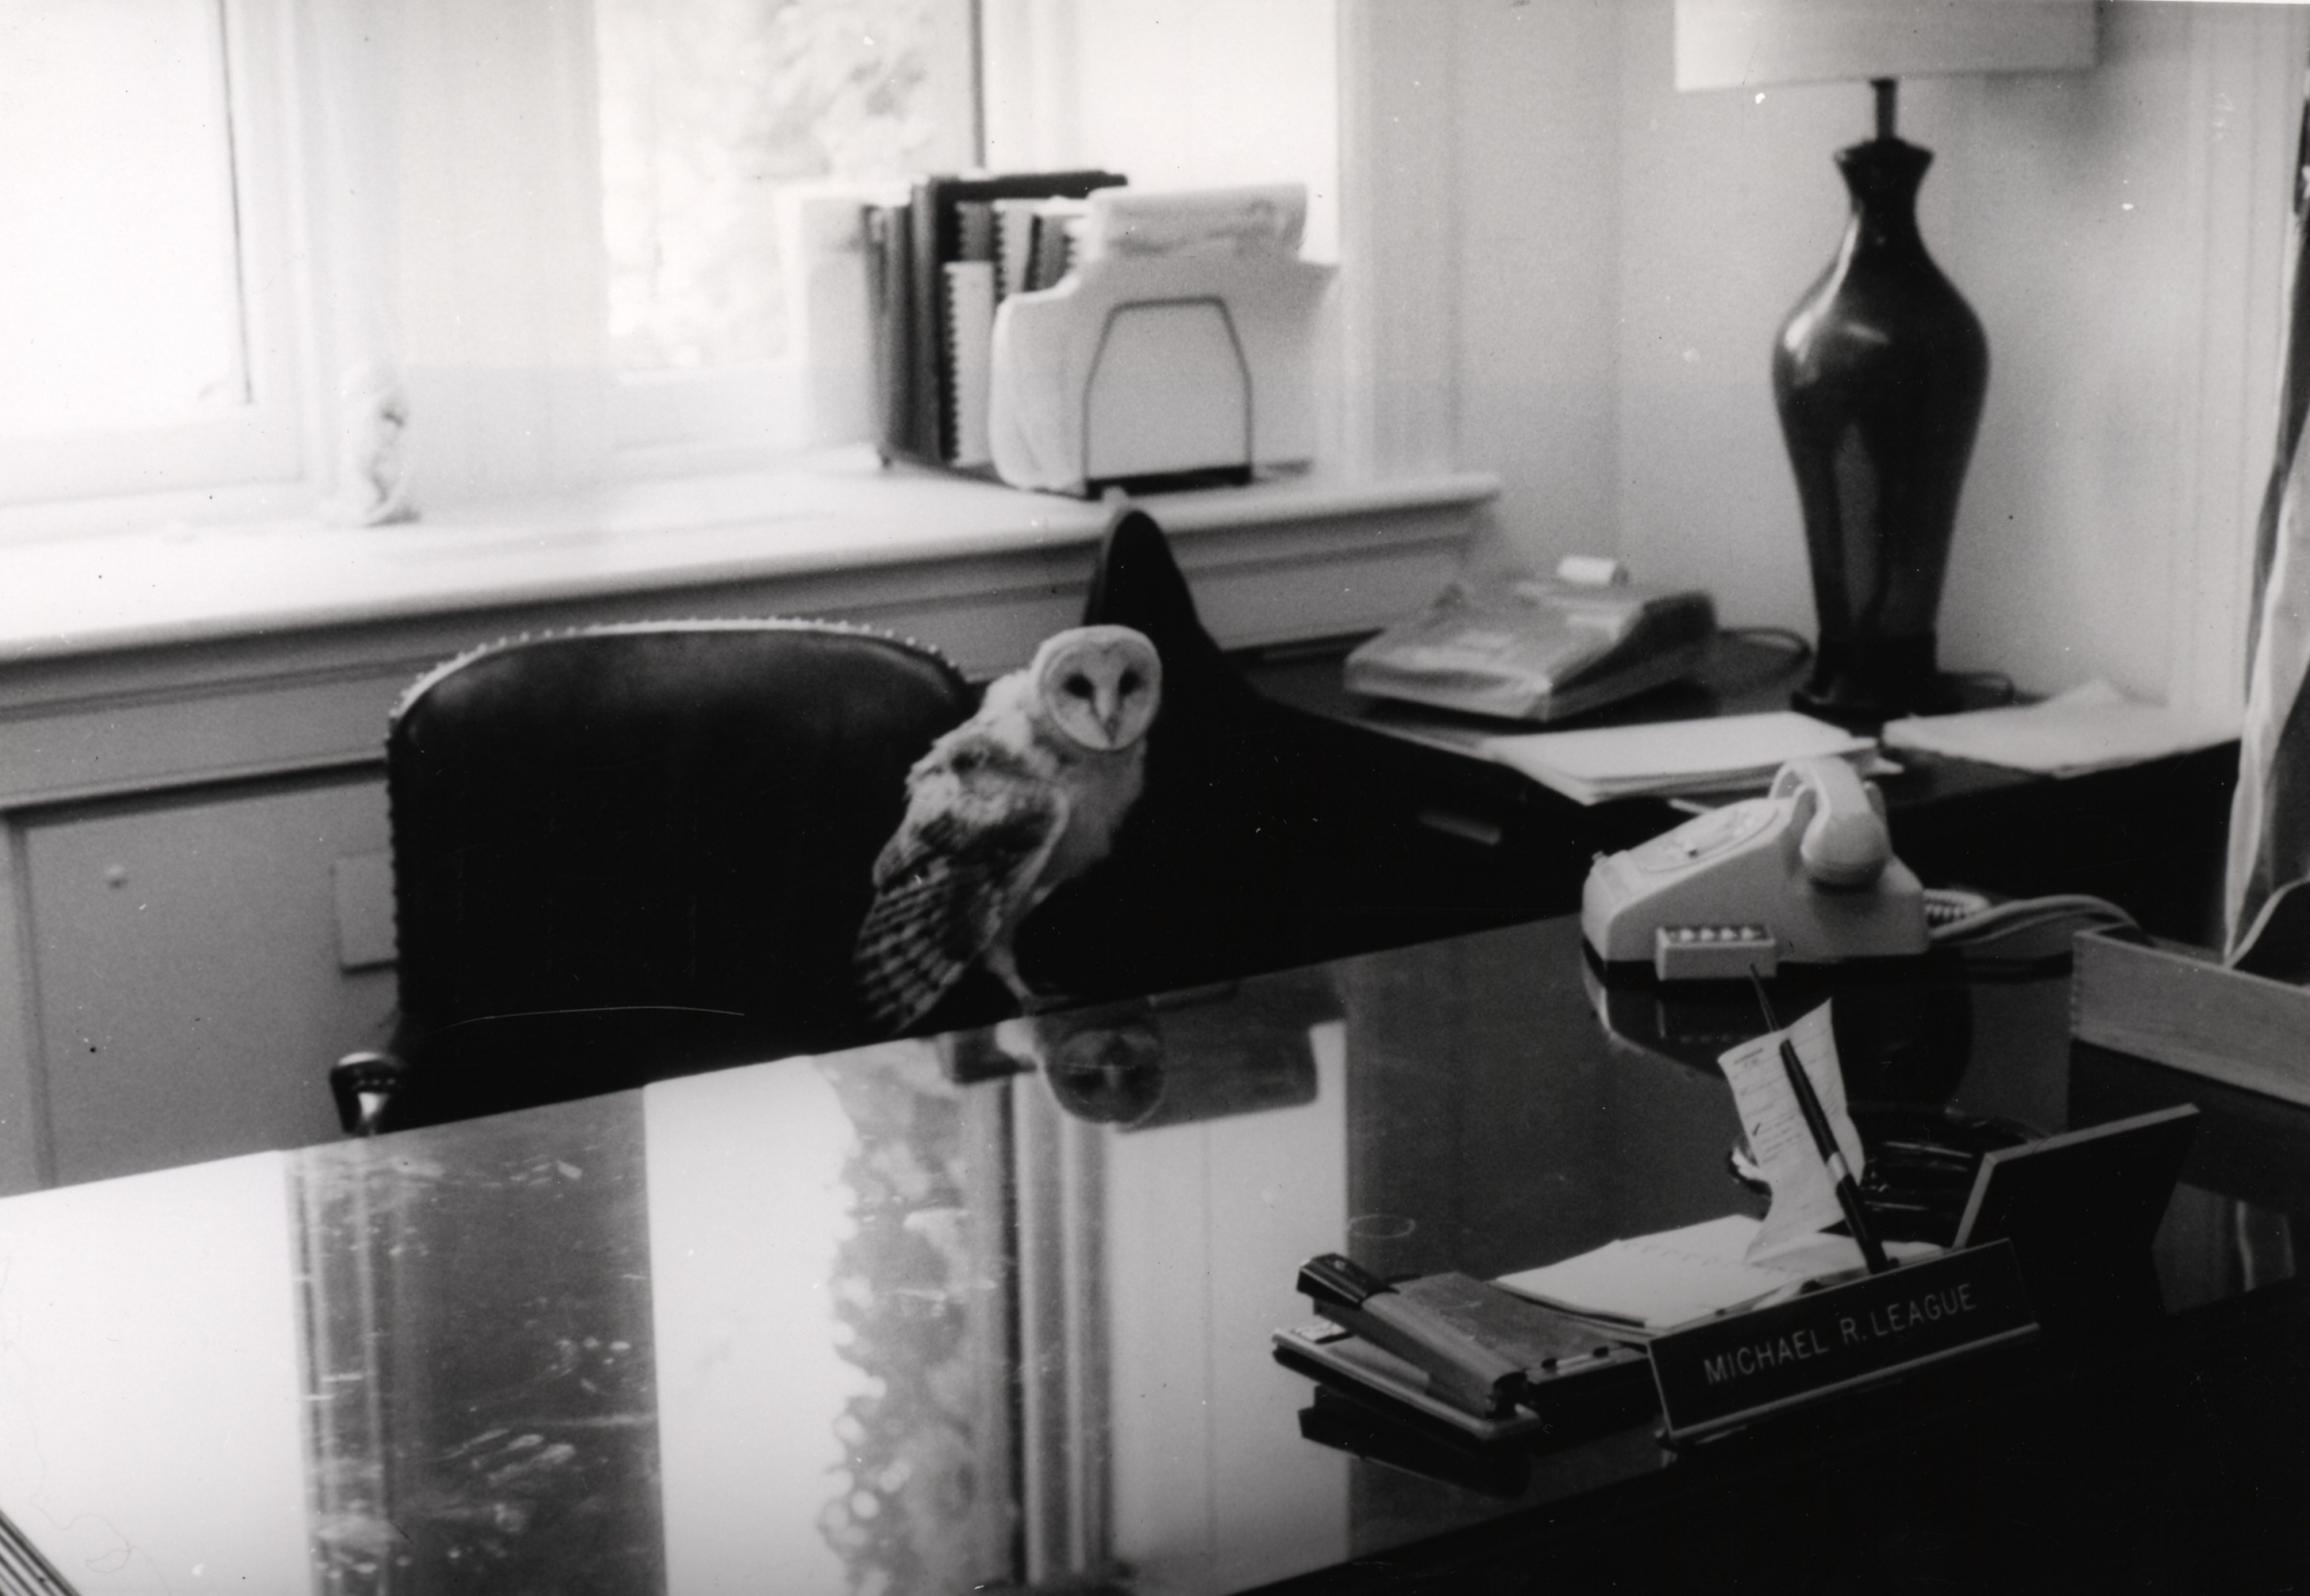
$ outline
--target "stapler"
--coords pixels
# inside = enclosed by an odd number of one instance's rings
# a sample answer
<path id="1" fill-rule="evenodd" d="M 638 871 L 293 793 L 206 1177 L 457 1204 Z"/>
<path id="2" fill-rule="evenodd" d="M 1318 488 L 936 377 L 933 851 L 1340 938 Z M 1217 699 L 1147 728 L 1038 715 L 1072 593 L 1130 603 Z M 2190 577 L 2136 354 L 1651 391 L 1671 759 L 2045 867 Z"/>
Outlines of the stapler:
<path id="1" fill-rule="evenodd" d="M 1323 1319 L 1408 1365 L 1410 1377 L 1425 1382 L 1408 1394 L 1357 1359 L 1339 1356 L 1305 1337 L 1279 1336 L 1280 1343 L 1340 1374 L 1399 1396 L 1424 1397 L 1471 1420 L 1492 1424 L 1564 1412 L 1567 1397 L 1585 1408 L 1623 1402 L 1629 1383 L 1644 1384 L 1648 1367 L 1643 1351 L 1609 1339 L 1592 1326 L 1462 1274 L 1443 1273 L 1391 1284 L 1338 1253 L 1310 1258 L 1299 1270 L 1298 1286 Z"/>
<path id="2" fill-rule="evenodd" d="M 1320 1315 L 1418 1367 L 1426 1376 L 1430 1392 L 1480 1417 L 1504 1417 L 1526 1393 L 1525 1367 L 1426 1304 L 1416 1300 L 1344 1256 L 1332 1252 L 1310 1259 L 1299 1271 L 1298 1285 Z"/>
<path id="3" fill-rule="evenodd" d="M 1915 875 L 1891 854 L 1882 795 L 1840 758 L 1815 757 L 1784 765 L 1766 794 L 1707 812 L 1631 850 L 1598 859 L 1583 887 L 1582 930 L 1587 943 L 1607 969 L 1648 964 L 1660 980 L 1771 977 L 1782 964 L 1820 965 L 1923 955 L 1929 946 L 1924 889 Z"/>

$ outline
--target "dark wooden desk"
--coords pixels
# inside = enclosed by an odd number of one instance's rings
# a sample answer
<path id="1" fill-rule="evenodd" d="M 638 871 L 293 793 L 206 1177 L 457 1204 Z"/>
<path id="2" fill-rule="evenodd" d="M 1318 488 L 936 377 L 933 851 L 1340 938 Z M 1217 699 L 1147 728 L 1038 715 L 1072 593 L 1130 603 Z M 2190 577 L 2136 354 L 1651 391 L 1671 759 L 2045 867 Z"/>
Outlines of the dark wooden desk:
<path id="1" fill-rule="evenodd" d="M 1269 1331 L 1305 1317 L 1294 1266 L 1340 1247 L 1379 1270 L 1499 1272 L 1750 1204 L 1725 1171 L 1737 1121 L 1712 1058 L 1722 1017 L 1592 988 L 1572 923 L 1559 919 L 1116 1009 L 721 1072 L 513 1116 L 54 1191 L 0 1203 L 0 1505 L 86 1590 L 604 1592 L 1100 1591 L 1215 1596 L 1280 1582 L 1303 1589 L 2253 1589 L 2303 1571 L 2310 1312 L 2293 1276 L 2290 1215 L 2310 1198 L 2310 1116 L 2067 1044 L 2062 978 L 1987 985 L 1952 976 L 1840 989 L 1836 1013 L 1855 1097 L 1943 1101 L 2052 1128 L 2185 1097 L 2206 1103 L 2208 1126 L 2154 1249 L 2163 1310 L 1998 1365 L 1963 1367 L 1680 1456 L 1639 1420 L 1470 1458 L 1343 1430 L 1312 1383 L 1271 1359 Z"/>
<path id="2" fill-rule="evenodd" d="M 1574 911 L 1593 854 L 1631 846 L 1685 817 L 1663 801 L 1630 800 L 1584 808 L 1499 765 L 1452 751 L 1501 730 L 1501 724 L 1363 698 L 1345 689 L 1339 665 L 1352 639 L 1245 656 L 1245 674 L 1263 695 L 1296 715 L 1336 764 L 1360 772 L 1368 833 L 1395 840 L 1368 851 L 1359 894 L 1375 932 L 1393 916 L 1416 936 L 1432 937 Z M 2226 746 L 2063 781 L 1961 760 L 1902 754 L 1903 773 L 1884 779 L 1896 849 L 1929 886 L 1965 886 L 2014 897 L 2083 890 L 2124 904 L 2153 933 L 2208 945 L 2218 941 L 2222 850 L 2236 771 L 2236 746 Z M 1696 678 L 1562 724 L 1584 727 L 1784 708 L 1801 673 L 1786 651 L 1739 636 L 1721 636 Z"/>

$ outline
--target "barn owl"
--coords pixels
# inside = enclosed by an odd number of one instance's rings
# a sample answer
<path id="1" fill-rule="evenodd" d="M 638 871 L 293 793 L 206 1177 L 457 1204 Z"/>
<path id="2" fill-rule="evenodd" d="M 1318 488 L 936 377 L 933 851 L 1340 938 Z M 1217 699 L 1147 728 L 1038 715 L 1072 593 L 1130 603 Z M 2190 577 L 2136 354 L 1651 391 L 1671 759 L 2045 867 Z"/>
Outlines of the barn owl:
<path id="1" fill-rule="evenodd" d="M 877 1019 L 900 1030 L 919 1019 L 977 963 L 982 963 L 1026 1003 L 1033 999 L 1014 966 L 1012 943 L 1017 926 L 1052 890 L 1105 857 L 1143 784 L 1146 734 L 1161 704 L 1161 662 L 1147 637 L 1126 627 L 1099 626 L 1064 631 L 1044 641 L 1027 666 L 989 684 L 978 713 L 937 740 L 909 773 L 906 816 L 873 865 L 877 895 L 860 931 L 853 959 L 861 993 Z"/>

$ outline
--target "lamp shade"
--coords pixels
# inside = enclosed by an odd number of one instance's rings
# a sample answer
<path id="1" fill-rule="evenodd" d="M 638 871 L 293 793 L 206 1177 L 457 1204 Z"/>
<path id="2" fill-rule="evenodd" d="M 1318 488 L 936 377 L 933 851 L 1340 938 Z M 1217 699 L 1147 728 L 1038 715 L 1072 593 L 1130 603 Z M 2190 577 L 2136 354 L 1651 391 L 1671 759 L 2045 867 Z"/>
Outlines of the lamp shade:
<path id="1" fill-rule="evenodd" d="M 1676 87 L 1687 90 L 1960 73 L 2057 71 L 2091 67 L 2095 62 L 2095 18 L 2091 0 L 1676 0 Z"/>

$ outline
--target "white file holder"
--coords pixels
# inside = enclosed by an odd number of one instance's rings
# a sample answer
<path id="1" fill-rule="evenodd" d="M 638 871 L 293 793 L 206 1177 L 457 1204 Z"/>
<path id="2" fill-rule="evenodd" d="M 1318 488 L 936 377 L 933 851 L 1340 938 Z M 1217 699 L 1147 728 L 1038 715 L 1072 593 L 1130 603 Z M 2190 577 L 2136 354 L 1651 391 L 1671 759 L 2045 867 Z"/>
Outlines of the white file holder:
<path id="1" fill-rule="evenodd" d="M 1193 473 L 1301 466 L 1313 459 L 1316 436 L 1312 365 L 1316 314 L 1336 270 L 1280 254 L 1219 249 L 1142 256 L 1116 254 L 1088 261 L 1052 289 L 1009 296 L 995 314 L 988 437 L 996 473 L 1013 486 L 1084 494 L 1111 482 Z"/>

